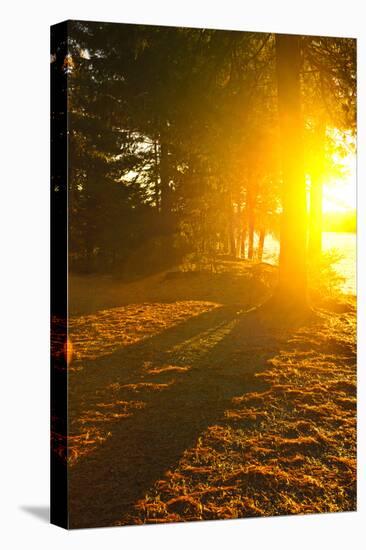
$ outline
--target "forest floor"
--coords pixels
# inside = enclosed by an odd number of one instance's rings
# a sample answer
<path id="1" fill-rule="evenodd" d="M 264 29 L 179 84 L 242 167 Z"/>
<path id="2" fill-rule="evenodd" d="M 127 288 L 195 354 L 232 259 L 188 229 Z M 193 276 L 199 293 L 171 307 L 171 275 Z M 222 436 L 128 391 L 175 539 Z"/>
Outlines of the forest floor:
<path id="1" fill-rule="evenodd" d="M 244 262 L 228 262 L 219 273 L 164 273 L 128 284 L 106 277 L 70 277 L 70 332 L 72 355 L 69 367 L 69 485 L 70 527 L 81 527 L 149 523 L 356 510 L 356 321 L 355 298 L 339 295 L 316 305 L 308 317 L 285 319 L 248 310 L 270 296 L 277 270 L 267 265 L 255 265 Z"/>

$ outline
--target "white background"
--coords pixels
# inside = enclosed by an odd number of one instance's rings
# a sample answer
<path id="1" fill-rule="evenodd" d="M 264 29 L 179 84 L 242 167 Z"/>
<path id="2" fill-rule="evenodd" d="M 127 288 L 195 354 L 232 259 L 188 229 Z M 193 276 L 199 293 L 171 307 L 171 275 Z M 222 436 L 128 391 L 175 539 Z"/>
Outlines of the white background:
<path id="1" fill-rule="evenodd" d="M 1 328 L 0 445 L 0 541 L 5 549 L 20 548 L 54 549 L 65 548 L 104 548 L 226 548 L 247 547 L 278 549 L 328 549 L 364 548 L 366 536 L 365 385 L 365 318 L 366 312 L 365 289 L 365 179 L 366 109 L 365 91 L 366 68 L 364 1 L 339 0 L 226 0 L 144 1 L 140 0 L 118 1 L 103 0 L 20 1 L 12 0 L 2 4 L 0 40 L 1 113 L 0 120 L 1 160 L 0 222 L 1 226 L 0 271 L 1 286 L 0 317 Z M 47 524 L 47 508 L 49 496 L 49 189 L 49 25 L 65 19 L 85 19 L 124 22 L 164 24 L 357 37 L 359 56 L 359 157 L 358 161 L 359 204 L 359 287 L 359 501 L 357 513 L 296 517 L 222 521 L 173 525 L 98 529 L 68 532 Z"/>

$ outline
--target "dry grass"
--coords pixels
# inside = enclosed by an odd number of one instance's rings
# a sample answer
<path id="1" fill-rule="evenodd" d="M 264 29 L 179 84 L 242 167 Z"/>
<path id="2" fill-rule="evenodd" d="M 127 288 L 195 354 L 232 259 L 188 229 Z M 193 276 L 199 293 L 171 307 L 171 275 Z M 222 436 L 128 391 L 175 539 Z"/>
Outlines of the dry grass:
<path id="1" fill-rule="evenodd" d="M 102 310 L 92 314 L 75 317 L 71 317 L 69 323 L 69 336 L 72 343 L 73 355 L 72 368 L 81 368 L 84 360 L 93 360 L 103 356 L 112 354 L 121 347 L 133 344 L 169 328 L 182 321 L 217 307 L 215 303 L 200 301 L 180 301 L 172 303 L 154 303 L 134 304 Z"/>
<path id="2" fill-rule="evenodd" d="M 248 316 L 240 304 L 224 306 L 203 292 L 205 300 L 157 301 L 156 281 L 151 288 L 152 303 L 128 304 L 75 318 L 72 326 L 75 370 L 69 373 L 70 435 L 69 444 L 71 525 L 76 528 L 96 525 L 133 524 L 355 510 L 356 503 L 356 430 L 355 308 L 350 298 L 345 308 L 339 296 L 336 311 L 320 309 L 308 320 L 295 326 L 277 321 L 269 327 L 257 316 Z M 241 285 L 252 290 L 253 281 L 243 272 Z M 258 302 L 266 296 L 266 287 L 259 287 L 254 297 Z M 183 294 L 178 277 L 174 277 L 175 294 Z M 60 454 L 65 442 L 59 441 Z M 144 286 L 145 299 L 149 292 Z"/>
<path id="3" fill-rule="evenodd" d="M 355 376 L 353 314 L 336 315 L 318 311 L 316 323 L 298 331 L 287 341 L 286 348 L 270 361 L 266 370 L 255 375 L 266 383 L 266 390 L 259 392 L 250 392 L 232 399 L 231 407 L 226 410 L 223 421 L 210 427 L 199 437 L 195 445 L 186 450 L 176 467 L 167 473 L 136 505 L 135 513 L 124 520 L 145 523 L 274 515 L 355 510 L 356 504 L 356 451 L 355 447 L 356 409 L 356 380 Z M 337 354 L 332 351 L 333 344 L 337 344 Z M 316 348 L 311 347 L 316 334 Z M 319 347 L 325 350 L 319 355 Z"/>

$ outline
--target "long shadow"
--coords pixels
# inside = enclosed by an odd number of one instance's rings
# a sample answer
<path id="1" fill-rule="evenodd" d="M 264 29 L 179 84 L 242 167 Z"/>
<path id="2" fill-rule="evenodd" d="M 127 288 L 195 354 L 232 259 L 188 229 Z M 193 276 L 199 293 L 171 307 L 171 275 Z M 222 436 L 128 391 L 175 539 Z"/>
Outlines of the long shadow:
<path id="1" fill-rule="evenodd" d="M 203 333 L 208 338 L 207 331 L 213 333 L 236 317 L 242 309 L 242 306 L 221 306 L 192 317 L 157 334 L 141 340 L 135 344 L 125 345 L 110 354 L 102 356 L 94 360 L 82 360 L 83 370 L 69 373 L 69 397 L 72 407 L 78 407 L 81 394 L 83 398 L 83 405 L 85 406 L 85 397 L 96 394 L 96 391 L 113 383 L 121 383 L 126 384 L 134 382 L 141 378 L 142 373 L 141 366 L 157 359 L 161 363 L 170 359 L 168 352 L 178 346 L 190 341 Z M 182 359 L 184 365 L 188 360 L 186 355 Z M 177 360 L 177 351 L 173 359 Z"/>
<path id="2" fill-rule="evenodd" d="M 90 367 L 96 371 L 103 369 L 102 383 L 107 387 L 110 381 L 120 379 L 125 384 L 128 379 L 135 380 L 143 370 L 141 365 L 147 361 L 156 368 L 166 365 L 167 359 L 171 359 L 178 366 L 189 365 L 189 370 L 173 378 L 163 391 L 153 391 L 142 393 L 145 407 L 113 425 L 111 437 L 93 453 L 83 458 L 69 469 L 69 507 L 71 528 L 91 527 L 112 525 L 118 522 L 128 523 L 130 515 L 134 514 L 134 505 L 167 470 L 174 468 L 185 450 L 193 445 L 205 429 L 221 420 L 233 397 L 252 391 L 262 389 L 264 385 L 255 378 L 255 374 L 266 368 L 268 360 L 276 355 L 294 327 L 280 330 L 272 324 L 263 324 L 260 315 L 241 313 L 235 308 L 220 308 L 176 327 L 116 354 Z M 96 389 L 96 381 L 92 376 L 93 381 L 88 389 L 91 396 Z M 156 375 L 143 375 L 144 380 L 156 380 Z M 77 407 L 77 391 L 73 401 Z"/>

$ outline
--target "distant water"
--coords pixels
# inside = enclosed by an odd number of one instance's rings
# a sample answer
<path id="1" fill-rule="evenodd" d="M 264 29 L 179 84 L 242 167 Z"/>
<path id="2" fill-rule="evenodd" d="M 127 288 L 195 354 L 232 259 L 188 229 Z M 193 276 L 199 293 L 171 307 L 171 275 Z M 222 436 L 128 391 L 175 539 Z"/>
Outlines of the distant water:
<path id="1" fill-rule="evenodd" d="M 322 245 L 324 251 L 335 250 L 340 253 L 341 258 L 334 266 L 335 271 L 345 278 L 345 282 L 342 286 L 343 293 L 356 295 L 356 234 L 352 233 L 345 233 L 323 232 L 322 237 Z M 263 261 L 276 265 L 278 263 L 279 249 L 279 244 L 278 240 L 270 235 L 268 235 L 265 241 L 265 245 L 263 253 Z"/>

